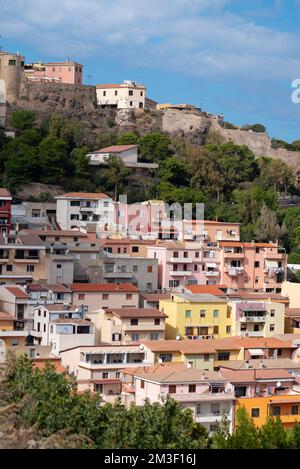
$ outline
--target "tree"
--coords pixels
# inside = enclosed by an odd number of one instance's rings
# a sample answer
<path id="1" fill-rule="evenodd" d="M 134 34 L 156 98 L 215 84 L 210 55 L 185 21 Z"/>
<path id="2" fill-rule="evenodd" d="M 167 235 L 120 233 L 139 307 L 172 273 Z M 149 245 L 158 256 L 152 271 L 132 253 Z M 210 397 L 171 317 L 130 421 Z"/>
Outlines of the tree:
<path id="1" fill-rule="evenodd" d="M 284 449 L 288 447 L 288 435 L 283 426 L 281 421 L 279 417 L 275 418 L 269 417 L 267 421 L 261 428 L 259 431 L 260 448 L 265 449 Z"/>
<path id="2" fill-rule="evenodd" d="M 296 183 L 296 179 L 294 171 L 282 160 L 276 160 L 265 158 L 260 160 L 261 173 L 260 174 L 260 179 L 263 185 L 266 186 L 273 187 L 275 191 L 287 193 L 294 187 Z"/>
<path id="3" fill-rule="evenodd" d="M 123 161 L 118 157 L 113 155 L 106 158 L 106 163 L 107 167 L 99 171 L 96 176 L 96 182 L 103 184 L 108 188 L 114 188 L 115 198 L 116 202 L 120 190 L 122 186 L 125 182 L 129 174 L 129 172 L 126 167 Z"/>
<path id="4" fill-rule="evenodd" d="M 255 425 L 253 421 L 249 416 L 245 408 L 241 407 L 237 410 L 236 417 L 235 431 L 227 440 L 228 444 L 228 448 L 237 449 L 255 449 L 260 447 L 259 436 L 259 432 Z"/>
<path id="5" fill-rule="evenodd" d="M 5 155 L 5 162 L 4 164 L 5 170 L 4 174 L 7 182 L 13 193 L 17 187 L 33 180 L 38 180 L 40 167 L 37 150 L 36 148 L 25 144 L 16 139 L 11 141 L 6 148 Z"/>
<path id="6" fill-rule="evenodd" d="M 252 130 L 253 132 L 262 133 L 266 132 L 266 127 L 264 125 L 257 123 L 258 124 L 246 125 L 241 128 L 244 130 Z"/>
<path id="7" fill-rule="evenodd" d="M 136 132 L 127 132 L 120 135 L 117 140 L 117 144 L 119 145 L 123 145 L 134 144 L 132 145 L 138 144 L 139 136 Z"/>
<path id="8" fill-rule="evenodd" d="M 187 170 L 185 165 L 173 157 L 174 158 L 169 158 L 164 160 L 160 162 L 159 166 L 158 175 L 161 181 L 170 183 L 178 187 L 181 186 L 185 186 L 187 183 Z"/>
<path id="9" fill-rule="evenodd" d="M 150 133 L 145 135 L 139 139 L 139 149 L 142 161 L 153 162 L 163 160 L 168 158 L 172 156 L 173 150 L 172 152 L 171 142 L 170 138 L 167 136 L 157 132 L 158 133 Z"/>
<path id="10" fill-rule="evenodd" d="M 90 150 L 88 147 L 83 147 L 81 148 L 77 148 L 72 151 L 71 156 L 75 169 L 75 176 L 79 178 L 90 178 L 89 160 L 87 156 Z"/>
<path id="11" fill-rule="evenodd" d="M 267 242 L 271 240 L 275 242 L 277 240 L 281 240 L 285 233 L 285 227 L 280 227 L 277 221 L 276 213 L 272 211 L 264 204 L 262 207 L 260 216 L 258 218 L 255 224 L 254 232 L 255 234 L 256 240 L 263 242 Z"/>
<path id="12" fill-rule="evenodd" d="M 10 123 L 13 128 L 20 132 L 26 129 L 31 129 L 35 123 L 36 115 L 33 111 L 25 110 L 18 110 L 13 112 L 10 119 Z"/>
<path id="13" fill-rule="evenodd" d="M 68 148 L 67 144 L 64 140 L 49 136 L 42 141 L 39 146 L 40 161 L 41 173 L 41 182 L 48 184 L 53 184 L 58 183 L 61 178 L 71 169 L 71 163 L 68 157 Z"/>

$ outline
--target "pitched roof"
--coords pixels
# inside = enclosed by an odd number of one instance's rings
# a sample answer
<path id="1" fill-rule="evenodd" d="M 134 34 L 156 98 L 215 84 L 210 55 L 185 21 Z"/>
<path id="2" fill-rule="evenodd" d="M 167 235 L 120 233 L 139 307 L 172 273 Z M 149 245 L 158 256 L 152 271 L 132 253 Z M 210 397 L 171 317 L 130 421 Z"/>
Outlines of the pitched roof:
<path id="1" fill-rule="evenodd" d="M 62 304 L 60 303 L 56 303 L 54 304 L 49 304 L 43 305 L 44 308 L 49 311 L 54 311 L 65 312 L 76 311 L 80 308 L 76 305 L 71 304 L 66 307 Z"/>
<path id="2" fill-rule="evenodd" d="M 139 146 L 137 145 L 130 144 L 128 145 L 116 145 L 107 147 L 90 153 L 100 153 L 98 154 L 105 153 L 118 153 L 129 150 L 130 149 L 136 148 Z"/>
<path id="3" fill-rule="evenodd" d="M 295 380 L 295 378 L 287 371 L 283 369 L 265 369 L 243 370 L 229 370 L 225 369 L 227 370 L 222 370 L 222 375 L 226 378 L 231 382 L 237 383 L 242 382 L 254 382 L 260 380 L 268 380 L 272 379 L 277 380 Z"/>
<path id="4" fill-rule="evenodd" d="M 50 321 L 50 323 L 57 324 L 70 324 L 70 325 L 74 324 L 81 325 L 90 326 L 93 324 L 89 321 L 80 319 L 58 319 Z"/>
<path id="5" fill-rule="evenodd" d="M 188 353 L 205 354 L 213 354 L 217 352 L 212 341 L 206 340 L 187 340 L 169 340 L 147 341 L 140 341 L 153 352 L 175 352 Z"/>
<path id="6" fill-rule="evenodd" d="M 224 368 L 234 370 L 257 369 L 287 369 L 291 370 L 296 369 L 300 369 L 300 362 L 296 362 L 289 358 L 278 358 L 274 359 L 263 359 L 259 360 L 255 359 L 245 360 L 234 360 L 222 361 L 221 368 Z"/>
<path id="7" fill-rule="evenodd" d="M 72 192 L 68 193 L 55 197 L 57 199 L 63 199 L 67 198 L 74 199 L 101 199 L 106 198 L 111 199 L 111 197 L 104 193 L 97 193 L 79 192 Z"/>
<path id="8" fill-rule="evenodd" d="M 61 284 L 47 284 L 46 286 L 48 290 L 50 290 L 54 293 L 71 293 L 71 292 L 70 288 L 65 285 Z"/>
<path id="9" fill-rule="evenodd" d="M 44 285 L 36 283 L 31 284 L 27 285 L 27 289 L 29 292 L 42 291 L 48 291 L 48 288 Z"/>
<path id="10" fill-rule="evenodd" d="M 226 292 L 225 294 L 218 286 L 214 285 L 186 285 L 185 288 L 194 294 L 209 294 L 217 296 L 226 296 Z"/>
<path id="11" fill-rule="evenodd" d="M 300 308 L 286 308 L 285 312 L 287 316 L 289 316 L 291 318 L 300 318 Z"/>
<path id="12" fill-rule="evenodd" d="M 12 197 L 10 191 L 9 191 L 5 188 L 0 188 L 0 198 L 3 197 L 7 197 L 11 198 Z"/>
<path id="13" fill-rule="evenodd" d="M 264 248 L 262 247 L 270 248 L 274 248 L 279 247 L 277 244 L 273 243 L 246 243 L 235 241 L 221 241 L 219 242 L 220 246 L 224 246 L 224 247 L 228 246 L 233 247 L 239 247 L 254 248 L 259 247 Z"/>
<path id="14" fill-rule="evenodd" d="M 148 309 L 140 308 L 107 308 L 106 313 L 110 312 L 121 318 L 159 318 L 167 317 L 168 316 L 159 310 L 154 308 L 146 308 Z"/>
<path id="15" fill-rule="evenodd" d="M 87 238 L 87 237 L 86 233 L 84 233 L 78 230 L 46 230 L 40 229 L 42 230 L 22 230 L 22 233 L 27 234 L 36 234 L 39 236 L 48 236 L 73 237 L 83 237 Z"/>
<path id="16" fill-rule="evenodd" d="M 43 243 L 37 234 L 33 232 L 29 233 L 22 233 L 17 235 L 17 237 L 21 243 L 22 245 L 31 246 L 40 246 L 44 247 L 44 245 Z"/>
<path id="17" fill-rule="evenodd" d="M 246 349 L 255 348 L 297 348 L 292 343 L 292 341 L 284 341 L 281 339 L 273 337 L 262 338 L 240 337 L 232 337 L 222 340 L 228 340 L 238 346 L 242 348 L 248 348 Z"/>
<path id="18" fill-rule="evenodd" d="M 131 284 L 126 283 L 122 284 L 118 284 L 84 283 L 74 283 L 69 286 L 73 292 L 130 292 L 136 293 L 140 290 L 138 288 Z"/>
<path id="19" fill-rule="evenodd" d="M 141 297 L 145 300 L 149 302 L 157 302 L 161 300 L 166 300 L 171 298 L 171 294 L 169 293 L 150 293 L 148 294 L 141 294 Z"/>
<path id="20" fill-rule="evenodd" d="M 6 286 L 5 288 L 14 296 L 17 298 L 22 299 L 28 299 L 29 297 L 29 295 L 20 288 L 18 287 L 10 287 Z"/>
<path id="21" fill-rule="evenodd" d="M 166 365 L 161 365 L 157 367 L 152 367 L 151 372 L 147 367 L 144 372 L 139 372 L 135 373 L 135 376 L 157 382 L 172 383 L 185 383 L 212 382 L 226 382 L 227 380 L 217 372 L 213 371 L 202 371 L 197 368 L 187 368 L 183 363 L 182 366 L 174 369 L 174 367 Z M 201 396 L 199 393 L 199 397 Z"/>

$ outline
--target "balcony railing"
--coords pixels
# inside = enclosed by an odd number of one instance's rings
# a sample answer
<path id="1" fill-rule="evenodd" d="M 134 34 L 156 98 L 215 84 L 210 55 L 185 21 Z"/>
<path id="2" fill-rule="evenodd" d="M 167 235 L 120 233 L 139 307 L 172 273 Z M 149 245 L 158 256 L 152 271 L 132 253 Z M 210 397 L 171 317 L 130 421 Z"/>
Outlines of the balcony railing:
<path id="1" fill-rule="evenodd" d="M 266 321 L 266 317 L 265 315 L 263 316 L 252 316 L 254 317 L 243 316 L 240 318 L 240 322 L 244 323 L 247 322 L 264 322 Z"/>
<path id="2" fill-rule="evenodd" d="M 240 334 L 241 337 L 264 337 L 264 332 L 262 331 L 241 331 Z"/>
<path id="3" fill-rule="evenodd" d="M 204 272 L 205 276 L 214 276 L 216 277 L 220 275 L 219 271 L 206 271 Z"/>
<path id="4" fill-rule="evenodd" d="M 192 271 L 181 271 L 177 270 L 179 271 L 170 271 L 170 275 L 173 276 L 190 276 L 192 275 Z"/>
<path id="5" fill-rule="evenodd" d="M 201 394 L 199 393 L 177 394 L 170 394 L 170 396 L 176 400 L 180 401 L 191 400 L 197 401 L 208 400 L 223 400 L 234 399 L 234 396 L 235 397 L 233 392 L 220 392 L 218 393 L 205 393 Z"/>

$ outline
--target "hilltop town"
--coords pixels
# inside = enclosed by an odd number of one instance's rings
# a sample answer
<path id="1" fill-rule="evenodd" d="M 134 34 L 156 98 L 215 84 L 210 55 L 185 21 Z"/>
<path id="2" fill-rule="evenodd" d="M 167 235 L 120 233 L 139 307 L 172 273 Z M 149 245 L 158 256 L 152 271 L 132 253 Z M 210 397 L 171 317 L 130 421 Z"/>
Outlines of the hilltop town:
<path id="1" fill-rule="evenodd" d="M 145 85 L 126 80 L 119 84 L 83 85 L 83 65 L 74 61 L 27 64 L 23 55 L 0 52 L 0 162 L 1 168 L 0 209 L 0 364 L 5 368 L 14 353 L 18 358 L 26 355 L 33 368 L 49 373 L 48 364 L 52 364 L 57 375 L 64 373 L 74 381 L 75 394 L 99 398 L 100 406 L 120 401 L 127 409 L 162 402 L 169 396 L 184 409 L 190 409 L 191 418 L 212 437 L 226 417 L 229 435 L 235 432 L 237 413 L 242 406 L 260 429 L 271 416 L 279 416 L 284 429 L 291 429 L 300 419 L 300 235 L 299 181 L 300 153 L 296 143 L 272 142 L 261 123 L 240 128 L 226 122 L 223 115 L 213 115 L 192 104 L 158 103 L 148 97 Z M 184 204 L 191 204 L 190 218 L 184 210 Z"/>

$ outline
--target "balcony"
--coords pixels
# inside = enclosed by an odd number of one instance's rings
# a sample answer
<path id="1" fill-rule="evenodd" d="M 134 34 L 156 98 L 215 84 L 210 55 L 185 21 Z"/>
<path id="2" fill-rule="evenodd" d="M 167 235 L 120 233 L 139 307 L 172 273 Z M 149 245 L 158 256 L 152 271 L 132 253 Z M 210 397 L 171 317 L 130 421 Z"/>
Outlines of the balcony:
<path id="1" fill-rule="evenodd" d="M 195 401 L 199 402 L 204 401 L 216 401 L 231 400 L 235 399 L 234 394 L 233 392 L 220 392 L 218 393 L 205 393 L 201 394 L 197 393 L 181 394 L 170 394 L 170 397 L 180 402 L 184 402 Z M 201 374 L 199 374 L 200 378 L 201 381 Z M 220 417 L 222 417 L 222 414 L 220 414 Z"/>
<path id="2" fill-rule="evenodd" d="M 173 263 L 182 264 L 190 263 L 188 264 L 190 264 L 194 262 L 194 258 L 187 258 L 181 257 L 175 258 L 177 257 L 173 258 L 175 257 L 171 258 L 170 257 L 169 262 Z"/>
<path id="3" fill-rule="evenodd" d="M 170 275 L 173 276 L 191 276 L 193 272 L 191 271 L 183 271 L 177 270 L 179 271 L 170 271 Z"/>
<path id="4" fill-rule="evenodd" d="M 285 260 L 286 258 L 286 253 L 284 252 L 275 252 L 266 251 L 268 252 L 264 252 L 264 259 L 282 260 Z"/>
<path id="5" fill-rule="evenodd" d="M 266 320 L 266 315 L 262 316 L 243 316 L 240 318 L 240 322 L 242 323 L 251 322 L 258 323 L 267 321 Z"/>
<path id="6" fill-rule="evenodd" d="M 245 255 L 243 252 L 239 253 L 235 252 L 224 252 L 224 259 L 244 259 Z"/>
<path id="7" fill-rule="evenodd" d="M 205 340 L 206 339 L 212 339 L 215 337 L 212 335 L 186 335 L 185 337 L 190 340 L 194 340 L 201 339 Z"/>
<path id="8" fill-rule="evenodd" d="M 245 270 L 245 268 L 243 267 L 236 267 L 226 266 L 224 269 L 225 272 L 228 273 L 229 276 L 235 276 L 233 277 L 244 274 Z"/>
<path id="9" fill-rule="evenodd" d="M 220 273 L 219 271 L 205 271 L 204 274 L 205 276 L 210 277 L 217 277 L 221 274 Z"/>
<path id="10" fill-rule="evenodd" d="M 164 331 L 165 329 L 165 325 L 163 324 L 158 325 L 152 324 L 140 324 L 138 325 L 124 325 L 123 328 L 124 332 L 135 332 L 135 331 L 139 332 L 148 331 L 155 332 Z"/>
<path id="11" fill-rule="evenodd" d="M 39 256 L 24 256 L 23 258 L 19 257 L 14 257 L 14 262 L 19 263 L 31 263 L 36 264 L 40 262 Z"/>
<path id="12" fill-rule="evenodd" d="M 113 272 L 104 272 L 103 275 L 104 278 L 110 278 L 114 279 L 115 278 L 130 279 L 133 277 L 133 273 L 127 272 L 115 271 Z"/>
<path id="13" fill-rule="evenodd" d="M 200 423 L 203 422 L 219 422 L 221 421 L 223 416 L 225 415 L 228 419 L 230 416 L 230 412 L 228 411 L 222 411 L 224 412 L 216 413 L 211 413 L 213 412 L 208 413 L 204 413 L 196 414 L 195 420 Z"/>
<path id="14" fill-rule="evenodd" d="M 240 334 L 241 337 L 264 337 L 264 332 L 262 331 L 241 331 Z"/>

